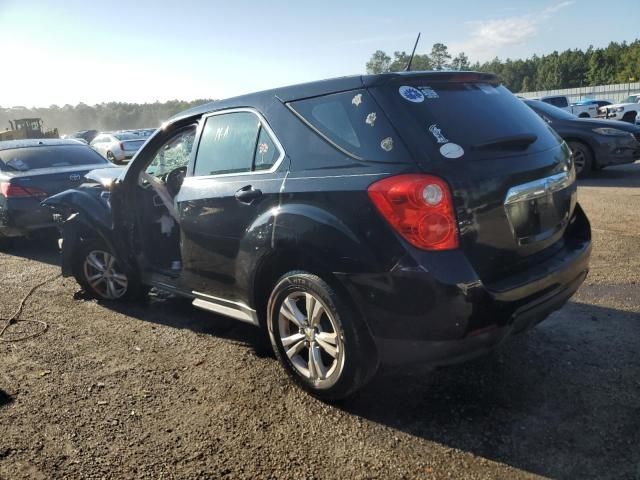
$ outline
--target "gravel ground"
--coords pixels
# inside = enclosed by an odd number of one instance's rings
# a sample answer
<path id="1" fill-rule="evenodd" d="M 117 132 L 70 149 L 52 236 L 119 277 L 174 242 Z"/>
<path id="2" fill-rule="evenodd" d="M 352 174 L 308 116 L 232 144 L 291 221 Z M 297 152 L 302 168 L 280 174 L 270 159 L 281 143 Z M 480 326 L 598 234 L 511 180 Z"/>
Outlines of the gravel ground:
<path id="1" fill-rule="evenodd" d="M 605 170 L 580 186 L 580 200 L 592 222 L 594 238 L 593 268 L 584 286 L 566 307 L 532 331 L 512 339 L 497 352 L 467 364 L 431 371 L 418 368 L 382 371 L 356 398 L 334 407 L 312 399 L 290 385 L 255 328 L 196 310 L 183 300 L 154 298 L 144 304 L 101 304 L 83 297 L 74 281 L 59 278 L 44 286 L 28 301 L 22 318 L 46 320 L 51 326 L 45 334 L 26 342 L 0 343 L 0 474 L 1 480 L 67 478 L 327 478 L 512 479 L 545 477 L 581 479 L 640 479 L 640 358 L 637 353 L 640 336 L 640 164 Z M 9 253 L 0 253 L 0 317 L 9 317 L 30 287 L 58 273 L 56 249 L 41 242 L 26 242 Z M 17 328 L 29 329 L 35 326 L 21 323 Z"/>

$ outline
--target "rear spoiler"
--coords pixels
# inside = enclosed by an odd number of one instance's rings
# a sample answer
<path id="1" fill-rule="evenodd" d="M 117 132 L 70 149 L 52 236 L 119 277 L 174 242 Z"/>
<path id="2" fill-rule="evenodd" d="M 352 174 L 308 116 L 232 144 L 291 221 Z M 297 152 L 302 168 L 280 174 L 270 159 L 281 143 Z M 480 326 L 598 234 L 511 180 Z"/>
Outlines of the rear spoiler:
<path id="1" fill-rule="evenodd" d="M 401 72 L 362 76 L 363 87 L 376 87 L 391 84 L 399 84 L 403 83 L 414 84 L 416 80 L 422 81 L 426 83 L 477 83 L 500 84 L 498 77 L 492 73 L 468 71 L 412 71 L 410 72 Z"/>

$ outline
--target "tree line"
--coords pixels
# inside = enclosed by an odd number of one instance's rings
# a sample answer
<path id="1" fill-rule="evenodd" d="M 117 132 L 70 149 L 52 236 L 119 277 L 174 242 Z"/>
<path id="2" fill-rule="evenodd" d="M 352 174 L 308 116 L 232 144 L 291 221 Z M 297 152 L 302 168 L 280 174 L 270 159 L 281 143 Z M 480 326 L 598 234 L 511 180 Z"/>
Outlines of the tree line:
<path id="1" fill-rule="evenodd" d="M 429 54 L 416 54 L 412 62 L 411 70 L 470 70 L 496 73 L 506 87 L 515 92 L 559 89 L 632 82 L 640 80 L 640 39 L 632 42 L 612 42 L 604 48 L 572 49 L 540 56 L 536 55 L 526 59 L 510 59 L 502 60 L 496 57 L 492 61 L 471 63 L 463 51 L 454 57 L 449 52 L 447 46 L 441 43 L 434 44 Z M 411 55 L 403 51 L 395 51 L 392 57 L 383 51 L 375 51 L 366 65 L 367 73 L 395 72 L 404 70 Z"/>
<path id="2" fill-rule="evenodd" d="M 61 107 L 56 105 L 44 108 L 28 108 L 24 107 L 0 108 L 0 129 L 4 130 L 9 127 L 9 120 L 38 117 L 43 119 L 45 128 L 58 128 L 60 134 L 71 133 L 81 130 L 93 129 L 101 131 L 159 127 L 163 121 L 180 112 L 189 108 L 211 101 L 207 99 L 199 99 L 192 101 L 171 100 L 173 101 L 140 104 L 115 102 L 103 103 L 91 106 L 83 103 L 73 106 L 68 104 Z"/>

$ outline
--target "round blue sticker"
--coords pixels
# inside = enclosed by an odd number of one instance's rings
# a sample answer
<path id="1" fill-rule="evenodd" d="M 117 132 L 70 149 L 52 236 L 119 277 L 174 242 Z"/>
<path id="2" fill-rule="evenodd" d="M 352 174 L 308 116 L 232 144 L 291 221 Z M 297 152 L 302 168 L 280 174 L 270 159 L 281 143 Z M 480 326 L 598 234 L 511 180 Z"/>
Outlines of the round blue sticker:
<path id="1" fill-rule="evenodd" d="M 402 86 L 399 88 L 399 92 L 402 97 L 407 100 L 414 103 L 419 103 L 424 101 L 424 94 L 419 90 L 413 87 L 409 86 Z"/>

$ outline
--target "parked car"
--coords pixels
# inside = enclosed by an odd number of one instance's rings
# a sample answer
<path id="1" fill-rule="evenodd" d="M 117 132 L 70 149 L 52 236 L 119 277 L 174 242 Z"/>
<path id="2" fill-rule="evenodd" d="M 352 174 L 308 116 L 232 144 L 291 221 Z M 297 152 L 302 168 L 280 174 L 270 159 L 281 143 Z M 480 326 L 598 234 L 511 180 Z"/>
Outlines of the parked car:
<path id="1" fill-rule="evenodd" d="M 580 118 L 597 117 L 598 113 L 598 107 L 594 104 L 571 104 L 566 96 L 558 95 L 554 95 L 552 96 L 543 96 L 538 98 L 534 98 L 531 100 L 538 100 L 553 106 L 564 110 L 575 115 Z"/>
<path id="2" fill-rule="evenodd" d="M 526 104 L 545 120 L 567 143 L 573 153 L 576 171 L 579 177 L 586 177 L 594 170 L 598 170 L 607 166 L 633 163 L 640 158 L 640 127 L 634 125 L 606 120 L 578 118 L 560 109 L 539 101 L 531 100 L 525 100 Z"/>
<path id="3" fill-rule="evenodd" d="M 42 139 L 38 140 L 21 140 L 0 142 L 0 240 L 6 243 L 8 239 L 21 236 L 26 236 L 37 230 L 55 227 L 51 211 L 47 208 L 43 208 L 39 203 L 46 197 L 80 185 L 86 173 L 97 168 L 110 167 L 109 163 L 84 143 L 76 140 Z"/>
<path id="4" fill-rule="evenodd" d="M 71 138 L 81 140 L 88 144 L 90 144 L 94 139 L 97 136 L 98 132 L 97 130 L 83 130 L 74 133 L 68 136 L 68 138 Z"/>
<path id="5" fill-rule="evenodd" d="M 640 123 L 640 92 L 627 97 L 623 102 L 606 106 L 599 109 L 599 117 L 607 119 L 621 120 L 630 123 Z"/>
<path id="6" fill-rule="evenodd" d="M 123 164 L 130 160 L 145 142 L 147 140 L 136 133 L 130 132 L 106 132 L 97 135 L 90 145 L 98 152 L 114 164 Z"/>
<path id="7" fill-rule="evenodd" d="M 71 189 L 45 201 L 68 220 L 63 225 L 62 271 L 98 299 L 111 300 L 137 297 L 153 286 L 191 299 L 194 306 L 263 327 L 284 369 L 298 386 L 327 401 L 349 396 L 369 380 L 379 365 L 418 361 L 431 365 L 444 365 L 466 360 L 494 348 L 508 336 L 536 325 L 570 298 L 586 277 L 591 247 L 589 222 L 576 200 L 575 172 L 568 147 L 537 115 L 489 74 L 464 72 L 410 72 L 334 79 L 272 90 L 199 106 L 171 119 L 118 175 L 89 174 L 96 186 Z"/>
<path id="8" fill-rule="evenodd" d="M 612 104 L 612 102 L 604 100 L 588 99 L 582 99 L 572 104 L 573 105 L 594 105 L 598 108 L 610 105 Z"/>

